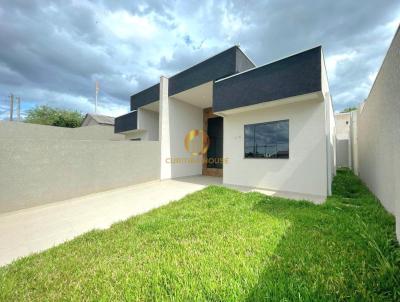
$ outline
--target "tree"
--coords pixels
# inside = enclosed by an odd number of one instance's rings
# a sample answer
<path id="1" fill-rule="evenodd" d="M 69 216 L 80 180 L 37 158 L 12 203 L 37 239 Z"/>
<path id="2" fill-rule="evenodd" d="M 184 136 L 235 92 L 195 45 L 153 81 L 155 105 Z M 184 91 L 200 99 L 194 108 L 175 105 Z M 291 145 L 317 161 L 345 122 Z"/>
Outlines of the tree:
<path id="1" fill-rule="evenodd" d="M 358 109 L 356 108 L 358 107 L 348 107 L 344 109 L 341 111 L 341 113 L 345 113 L 350 112 Z"/>
<path id="2" fill-rule="evenodd" d="M 30 123 L 55 126 L 73 128 L 80 127 L 83 121 L 84 117 L 80 112 L 76 111 L 67 110 L 63 109 L 53 108 L 43 105 L 45 106 L 38 106 L 32 109 L 28 110 L 28 114 L 24 121 Z"/>

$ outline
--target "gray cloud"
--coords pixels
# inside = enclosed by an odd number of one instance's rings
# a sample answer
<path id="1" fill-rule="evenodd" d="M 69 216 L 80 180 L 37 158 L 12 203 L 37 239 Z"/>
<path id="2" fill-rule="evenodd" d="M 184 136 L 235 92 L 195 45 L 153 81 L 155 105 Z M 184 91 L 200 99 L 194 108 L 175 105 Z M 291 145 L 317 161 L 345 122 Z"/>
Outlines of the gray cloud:
<path id="1" fill-rule="evenodd" d="M 283 0 L 261 1 L 205 1 L 200 4 L 196 1 L 96 1 L 9 0 L 0 3 L 0 94 L 1 107 L 0 118 L 6 115 L 5 97 L 11 92 L 21 95 L 27 107 L 42 104 L 77 109 L 86 112 L 93 109 L 94 82 L 99 79 L 101 87 L 101 110 L 105 113 L 116 115 L 128 110 L 130 95 L 157 82 L 160 74 L 171 75 L 235 44 L 239 44 L 257 64 L 263 64 L 317 45 L 323 45 L 328 69 L 331 91 L 336 110 L 361 102 L 366 96 L 400 19 L 400 2 L 393 0 L 367 0 L 362 2 L 341 0 L 335 1 L 295 1 Z"/>

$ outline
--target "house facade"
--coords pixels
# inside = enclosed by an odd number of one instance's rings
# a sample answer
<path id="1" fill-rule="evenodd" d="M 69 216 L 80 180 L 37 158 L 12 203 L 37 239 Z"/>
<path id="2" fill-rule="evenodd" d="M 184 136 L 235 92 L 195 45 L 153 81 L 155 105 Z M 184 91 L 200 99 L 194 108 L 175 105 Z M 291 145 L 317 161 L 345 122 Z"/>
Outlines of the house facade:
<path id="1" fill-rule="evenodd" d="M 158 84 L 131 96 L 131 112 L 115 119 L 115 132 L 124 134 L 127 139 L 159 141 L 161 150 L 160 167 L 160 179 L 165 179 L 199 175 L 222 177 L 223 183 L 269 190 L 299 198 L 322 202 L 331 192 L 331 184 L 335 169 L 335 123 L 322 49 L 317 47 L 271 63 L 257 67 L 237 45 L 169 78 L 162 76 Z"/>

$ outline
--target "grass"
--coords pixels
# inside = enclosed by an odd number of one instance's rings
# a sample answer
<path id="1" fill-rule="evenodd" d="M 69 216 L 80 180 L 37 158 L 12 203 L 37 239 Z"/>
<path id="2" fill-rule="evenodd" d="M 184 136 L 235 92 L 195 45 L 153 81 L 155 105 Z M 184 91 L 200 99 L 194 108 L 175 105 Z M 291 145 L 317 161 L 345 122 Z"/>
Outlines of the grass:
<path id="1" fill-rule="evenodd" d="M 285 199 L 264 196 L 258 193 L 243 193 L 220 187 L 212 186 L 151 212 L 114 225 L 108 230 L 90 232 L 50 250 L 24 258 L 0 269 L 0 301 L 48 301 L 61 300 L 94 301 L 126 300 L 133 301 L 313 301 L 400 301 L 400 250 L 394 235 L 394 218 L 385 211 L 376 199 L 350 171 L 339 171 L 333 186 L 334 193 L 324 205 L 314 205 L 308 202 L 296 202 Z"/>

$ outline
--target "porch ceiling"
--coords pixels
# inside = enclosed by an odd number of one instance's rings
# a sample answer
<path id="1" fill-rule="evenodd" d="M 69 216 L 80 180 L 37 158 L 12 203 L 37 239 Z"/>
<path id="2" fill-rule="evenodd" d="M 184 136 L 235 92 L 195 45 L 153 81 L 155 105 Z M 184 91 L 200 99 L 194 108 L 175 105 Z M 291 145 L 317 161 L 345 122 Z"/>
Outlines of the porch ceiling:
<path id="1" fill-rule="evenodd" d="M 142 108 L 152 111 L 157 112 L 159 112 L 159 101 L 155 101 L 157 102 L 153 102 L 148 104 L 141 107 Z"/>
<path id="2" fill-rule="evenodd" d="M 202 108 L 207 108 L 212 107 L 213 82 L 211 81 L 206 83 L 181 92 L 171 96 L 171 97 L 183 102 L 185 102 L 197 107 Z"/>

